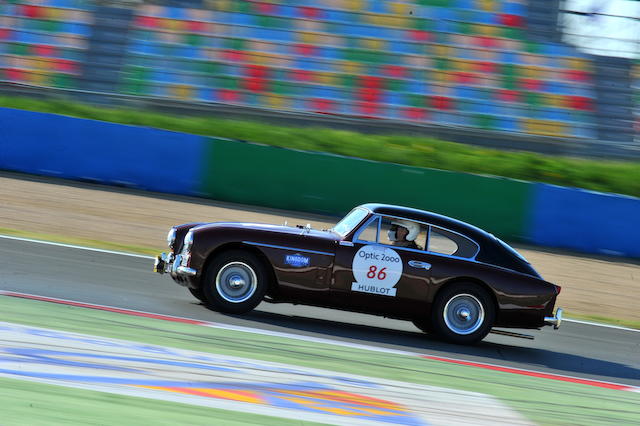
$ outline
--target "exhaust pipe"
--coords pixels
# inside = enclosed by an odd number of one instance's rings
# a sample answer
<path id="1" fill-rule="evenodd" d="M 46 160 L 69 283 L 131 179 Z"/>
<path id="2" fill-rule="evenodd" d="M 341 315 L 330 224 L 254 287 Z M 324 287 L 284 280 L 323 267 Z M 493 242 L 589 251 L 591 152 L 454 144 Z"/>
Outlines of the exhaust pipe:
<path id="1" fill-rule="evenodd" d="M 559 329 L 560 326 L 562 321 L 563 315 L 563 309 L 561 308 L 557 308 L 555 316 L 551 317 L 545 317 L 544 320 L 547 325 L 553 325 L 555 330 Z"/>

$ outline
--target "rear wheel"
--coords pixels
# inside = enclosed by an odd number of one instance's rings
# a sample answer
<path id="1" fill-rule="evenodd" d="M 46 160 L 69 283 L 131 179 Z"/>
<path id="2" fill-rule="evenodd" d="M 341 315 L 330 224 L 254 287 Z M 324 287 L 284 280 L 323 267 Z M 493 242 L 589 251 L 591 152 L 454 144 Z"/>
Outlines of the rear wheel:
<path id="1" fill-rule="evenodd" d="M 456 283 L 440 292 L 434 301 L 432 313 L 433 330 L 443 339 L 453 343 L 464 344 L 473 344 L 483 339 L 489 332 L 493 324 L 495 316 L 495 307 L 492 299 L 486 290 L 479 286 L 471 283 Z"/>
<path id="2" fill-rule="evenodd" d="M 205 275 L 205 279 L 202 286 L 206 304 L 212 309 L 222 312 L 237 314 L 249 312 L 259 304 L 264 296 L 268 287 L 268 279 L 269 275 L 263 262 L 252 253 L 240 250 L 233 250 L 219 254 L 208 266 Z"/>

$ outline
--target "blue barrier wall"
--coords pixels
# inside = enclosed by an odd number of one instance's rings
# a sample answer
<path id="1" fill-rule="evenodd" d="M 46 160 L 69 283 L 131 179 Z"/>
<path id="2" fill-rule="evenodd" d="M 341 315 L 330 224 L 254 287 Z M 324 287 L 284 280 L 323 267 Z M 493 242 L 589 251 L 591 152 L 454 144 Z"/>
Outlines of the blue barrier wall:
<path id="1" fill-rule="evenodd" d="M 600 193 L 572 188 L 568 188 L 544 184 L 537 184 L 534 194 L 531 222 L 527 239 L 533 243 L 539 245 L 566 248 L 583 252 L 619 255 L 631 257 L 640 257 L 640 199 L 621 195 Z"/>
<path id="2" fill-rule="evenodd" d="M 0 108 L 0 168 L 9 170 L 132 187 L 146 190 L 189 195 L 198 195 L 202 165 L 204 137 L 155 129 L 123 125 L 42 113 Z"/>

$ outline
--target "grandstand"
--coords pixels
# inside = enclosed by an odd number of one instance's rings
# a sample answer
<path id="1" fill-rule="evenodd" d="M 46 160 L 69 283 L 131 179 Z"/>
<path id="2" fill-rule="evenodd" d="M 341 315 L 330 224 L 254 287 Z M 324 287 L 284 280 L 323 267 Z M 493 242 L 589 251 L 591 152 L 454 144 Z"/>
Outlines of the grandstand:
<path id="1" fill-rule="evenodd" d="M 92 24 L 94 16 L 103 18 L 115 8 L 96 10 L 92 2 L 71 0 L 43 0 L 5 2 L 0 9 L 0 65 L 3 81 L 59 88 L 76 88 L 146 98 L 362 118 L 514 134 L 590 140 L 603 137 L 598 128 L 599 66 L 593 57 L 554 39 L 529 38 L 527 32 L 527 0 L 401 0 L 272 0 L 268 1 L 220 0 L 205 2 L 201 8 L 176 7 L 145 3 L 115 17 L 124 41 L 108 44 L 112 73 L 99 72 L 93 59 L 82 65 L 88 48 L 95 56 L 108 47 L 99 35 L 109 23 Z M 626 126 L 623 116 L 616 125 Z"/>
<path id="2" fill-rule="evenodd" d="M 0 73 L 2 80 L 39 86 L 65 88 L 77 88 L 87 47 L 93 16 L 87 2 L 79 0 L 48 0 L 44 1 L 9 1 L 0 4 Z"/>

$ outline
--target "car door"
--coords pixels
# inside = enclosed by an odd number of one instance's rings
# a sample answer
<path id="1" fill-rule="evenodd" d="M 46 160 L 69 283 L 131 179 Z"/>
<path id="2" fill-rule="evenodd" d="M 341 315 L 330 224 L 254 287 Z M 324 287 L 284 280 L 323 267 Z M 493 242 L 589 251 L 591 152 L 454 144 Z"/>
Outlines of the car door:
<path id="1" fill-rule="evenodd" d="M 336 252 L 332 283 L 332 297 L 338 304 L 347 305 L 352 309 L 377 314 L 383 314 L 399 317 L 412 317 L 418 315 L 424 315 L 430 290 L 431 270 L 430 256 L 422 249 L 401 247 L 392 245 L 384 237 L 386 225 L 392 219 L 378 215 L 374 215 L 354 233 L 351 241 L 341 241 Z M 428 226 L 424 226 L 424 242 L 428 233 Z"/>

